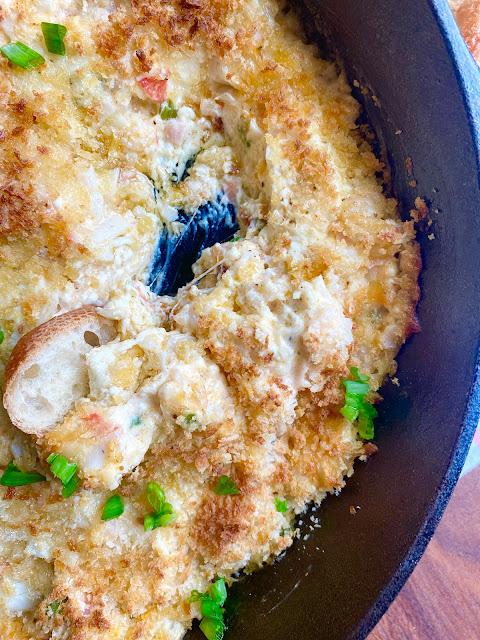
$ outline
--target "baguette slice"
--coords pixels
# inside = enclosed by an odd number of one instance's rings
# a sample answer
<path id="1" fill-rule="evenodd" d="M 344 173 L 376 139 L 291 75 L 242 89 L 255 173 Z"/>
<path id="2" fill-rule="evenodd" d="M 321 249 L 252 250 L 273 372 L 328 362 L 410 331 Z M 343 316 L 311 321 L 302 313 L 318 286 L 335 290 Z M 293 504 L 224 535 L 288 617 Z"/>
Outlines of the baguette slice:
<path id="1" fill-rule="evenodd" d="M 88 394 L 89 390 L 88 377 L 85 354 L 95 347 L 111 341 L 116 335 L 114 322 L 98 314 L 95 306 L 91 305 L 55 317 L 34 329 L 21 338 L 15 347 L 6 366 L 3 393 L 3 403 L 13 424 L 26 433 L 40 437 L 55 427 L 64 417 L 78 399 Z"/>

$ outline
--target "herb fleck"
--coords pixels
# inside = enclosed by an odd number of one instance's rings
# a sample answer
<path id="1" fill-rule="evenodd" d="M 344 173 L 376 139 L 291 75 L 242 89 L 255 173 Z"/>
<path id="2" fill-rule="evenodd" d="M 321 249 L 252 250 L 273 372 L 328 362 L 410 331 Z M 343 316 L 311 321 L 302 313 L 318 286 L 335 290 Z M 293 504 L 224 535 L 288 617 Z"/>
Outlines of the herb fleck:
<path id="1" fill-rule="evenodd" d="M 214 490 L 215 494 L 220 495 L 232 495 L 241 494 L 238 488 L 232 479 L 227 476 L 222 476 L 219 480 Z"/>
<path id="2" fill-rule="evenodd" d="M 48 604 L 46 608 L 46 615 L 50 617 L 52 617 L 58 613 L 59 614 L 63 613 L 64 607 L 60 606 L 68 601 L 68 596 L 62 600 L 58 599 Z"/>
<path id="3" fill-rule="evenodd" d="M 244 145 L 248 148 L 251 146 L 251 142 L 249 141 L 247 136 L 249 131 L 250 125 L 250 121 L 243 117 L 242 117 L 239 124 L 238 128 L 238 132 L 241 140 Z"/>
<path id="4" fill-rule="evenodd" d="M 160 116 L 162 120 L 167 120 L 176 118 L 178 111 L 170 99 L 168 102 L 164 102 L 161 107 L 160 112 Z"/>

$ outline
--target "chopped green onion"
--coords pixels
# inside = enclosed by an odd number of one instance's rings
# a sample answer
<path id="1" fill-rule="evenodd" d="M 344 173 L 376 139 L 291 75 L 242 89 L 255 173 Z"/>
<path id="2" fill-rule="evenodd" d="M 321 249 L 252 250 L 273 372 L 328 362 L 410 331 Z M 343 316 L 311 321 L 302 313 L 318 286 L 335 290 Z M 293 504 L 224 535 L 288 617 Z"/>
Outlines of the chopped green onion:
<path id="1" fill-rule="evenodd" d="M 366 395 L 371 390 L 369 385 L 365 382 L 346 380 L 344 380 L 343 383 L 345 387 L 348 394 L 362 394 Z"/>
<path id="2" fill-rule="evenodd" d="M 200 628 L 208 640 L 221 640 L 223 637 L 225 626 L 223 622 L 223 611 L 222 606 L 225 602 L 227 597 L 226 587 L 224 578 L 218 578 L 210 587 L 211 593 L 207 590 L 205 594 L 193 589 L 191 596 L 186 602 L 190 604 L 199 601 L 201 602 L 201 614 L 204 616 L 200 624 Z"/>
<path id="3" fill-rule="evenodd" d="M 67 28 L 63 25 L 52 23 L 42 22 L 41 27 L 44 37 L 47 49 L 51 53 L 61 55 L 65 55 L 65 46 L 63 40 L 67 32 Z"/>
<path id="4" fill-rule="evenodd" d="M 144 518 L 144 529 L 145 531 L 152 530 L 155 528 L 155 515 L 149 514 L 151 515 L 146 515 Z"/>
<path id="5" fill-rule="evenodd" d="M 105 521 L 117 518 L 124 512 L 124 504 L 122 498 L 118 495 L 112 495 L 107 501 L 104 506 L 101 517 L 101 520 Z"/>
<path id="6" fill-rule="evenodd" d="M 166 527 L 178 518 L 178 514 L 175 513 L 171 504 L 165 501 L 165 494 L 157 482 L 149 482 L 147 486 L 147 499 L 155 511 L 148 515 L 144 516 L 144 531 L 152 530 L 158 527 Z"/>
<path id="7" fill-rule="evenodd" d="M 193 422 L 197 422 L 196 417 L 194 413 L 191 413 L 184 416 L 185 421 L 187 424 L 191 424 Z"/>
<path id="8" fill-rule="evenodd" d="M 360 373 L 358 368 L 356 367 L 350 367 L 350 372 L 353 377 L 360 381 L 366 382 L 371 379 L 370 378 L 369 376 Z"/>
<path id="9" fill-rule="evenodd" d="M 224 578 L 218 578 L 211 586 L 212 595 L 214 599 L 219 605 L 223 605 L 225 602 L 227 597 L 226 584 Z"/>
<path id="10" fill-rule="evenodd" d="M 174 512 L 168 514 L 160 514 L 155 517 L 154 528 L 161 527 L 166 527 L 173 522 L 178 519 L 178 514 Z"/>
<path id="11" fill-rule="evenodd" d="M 46 477 L 38 473 L 26 473 L 22 472 L 10 461 L 0 480 L 0 485 L 11 487 L 26 485 L 45 481 Z"/>
<path id="12" fill-rule="evenodd" d="M 67 484 L 65 484 L 63 489 L 62 490 L 62 497 L 66 499 L 67 498 L 68 498 L 76 492 L 79 486 L 79 480 L 77 476 L 75 474 Z"/>
<path id="13" fill-rule="evenodd" d="M 146 531 L 155 529 L 159 527 L 166 527 L 178 518 L 178 514 L 171 512 L 173 513 L 151 514 L 144 516 L 144 530 Z"/>
<path id="14" fill-rule="evenodd" d="M 225 626 L 221 620 L 206 617 L 201 620 L 200 627 L 201 630 L 208 640 L 222 640 L 224 634 Z"/>
<path id="15" fill-rule="evenodd" d="M 275 502 L 276 510 L 281 513 L 285 513 L 288 509 L 288 504 L 286 500 L 282 500 L 279 498 L 275 498 Z"/>
<path id="16" fill-rule="evenodd" d="M 194 603 L 198 601 L 211 600 L 212 598 L 211 594 L 207 592 L 203 593 L 198 591 L 199 590 L 192 590 L 190 598 L 186 601 L 186 602 L 190 604 Z"/>
<path id="17" fill-rule="evenodd" d="M 50 469 L 53 475 L 59 478 L 63 484 L 62 497 L 66 498 L 70 497 L 74 493 L 75 493 L 79 486 L 79 481 L 76 475 L 77 468 L 78 468 L 76 464 L 70 463 L 62 456 L 56 453 L 51 453 L 46 460 L 50 465 Z"/>
<path id="18" fill-rule="evenodd" d="M 378 412 L 372 404 L 364 402 L 362 405 L 361 409 L 362 413 L 369 417 L 370 418 L 375 418 L 378 416 Z"/>
<path id="19" fill-rule="evenodd" d="M 147 497 L 148 501 L 155 511 L 156 514 L 162 513 L 163 506 L 165 501 L 165 494 L 157 482 L 149 482 L 147 486 Z"/>
<path id="20" fill-rule="evenodd" d="M 192 590 L 191 596 L 187 601 L 187 603 L 193 603 L 199 601 L 215 601 L 220 605 L 224 605 L 227 595 L 225 580 L 224 578 L 218 578 L 214 583 L 210 585 L 211 593 L 207 590 L 207 591 L 203 593 L 196 590 Z"/>
<path id="21" fill-rule="evenodd" d="M 363 401 L 366 394 L 349 394 L 347 393 L 345 397 L 345 405 L 348 406 L 352 407 L 359 410 L 362 408 Z"/>
<path id="22" fill-rule="evenodd" d="M 136 426 L 140 425 L 142 421 L 140 417 L 138 416 L 134 416 L 131 420 L 130 424 L 130 428 Z"/>
<path id="23" fill-rule="evenodd" d="M 177 117 L 178 111 L 170 100 L 168 102 L 164 102 L 161 107 L 160 114 L 162 120 L 167 120 L 172 119 Z"/>
<path id="24" fill-rule="evenodd" d="M 213 600 L 203 600 L 201 603 L 201 614 L 206 617 L 217 619 L 223 621 L 223 612 L 221 607 L 219 603 Z"/>
<path id="25" fill-rule="evenodd" d="M 173 508 L 171 504 L 167 502 L 165 502 L 161 511 L 162 515 L 174 513 Z"/>
<path id="26" fill-rule="evenodd" d="M 371 390 L 370 386 L 367 382 L 370 378 L 364 374 L 360 373 L 357 367 L 351 367 L 350 371 L 353 377 L 358 378 L 355 380 L 346 380 L 342 381 L 346 389 L 345 400 L 345 405 L 340 409 L 340 413 L 348 420 L 353 423 L 358 420 L 357 425 L 358 433 L 361 438 L 368 440 L 374 438 L 374 431 L 373 418 L 377 417 L 378 413 L 373 405 L 365 401 L 365 397 Z"/>
<path id="27" fill-rule="evenodd" d="M 230 495 L 241 494 L 238 488 L 232 479 L 227 476 L 222 476 L 219 480 L 214 490 L 215 494 L 220 495 Z"/>
<path id="28" fill-rule="evenodd" d="M 76 464 L 69 463 L 63 456 L 56 454 L 51 454 L 55 457 L 49 456 L 46 461 L 50 463 L 50 469 L 53 475 L 60 479 L 62 483 L 66 486 L 74 476 L 77 469 L 78 468 Z"/>
<path id="29" fill-rule="evenodd" d="M 374 436 L 374 427 L 372 419 L 363 413 L 359 415 L 358 424 L 358 432 L 361 438 L 368 440 L 372 439 Z"/>
<path id="30" fill-rule="evenodd" d="M 242 237 L 240 236 L 235 236 L 228 241 L 230 242 L 236 242 L 242 240 Z"/>
<path id="31" fill-rule="evenodd" d="M 4 334 L 1 328 L 0 329 L 0 343 L 1 345 L 4 339 Z"/>
<path id="32" fill-rule="evenodd" d="M 351 406 L 344 406 L 341 410 L 340 408 L 340 413 L 348 420 L 353 423 L 357 418 L 359 414 L 358 410 Z"/>
<path id="33" fill-rule="evenodd" d="M 0 48 L 0 51 L 13 63 L 27 70 L 31 70 L 43 64 L 46 60 L 41 55 L 27 46 L 20 42 L 10 43 Z"/>

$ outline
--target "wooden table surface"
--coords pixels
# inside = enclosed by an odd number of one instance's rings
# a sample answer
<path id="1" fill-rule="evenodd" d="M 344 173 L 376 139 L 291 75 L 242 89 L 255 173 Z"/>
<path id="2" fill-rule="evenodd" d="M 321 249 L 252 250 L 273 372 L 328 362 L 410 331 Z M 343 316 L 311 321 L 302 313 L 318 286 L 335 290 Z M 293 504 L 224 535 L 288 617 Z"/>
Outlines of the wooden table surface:
<path id="1" fill-rule="evenodd" d="M 477 466 L 460 479 L 435 534 L 422 558 L 397 598 L 366 640 L 480 640 L 480 466 Z"/>

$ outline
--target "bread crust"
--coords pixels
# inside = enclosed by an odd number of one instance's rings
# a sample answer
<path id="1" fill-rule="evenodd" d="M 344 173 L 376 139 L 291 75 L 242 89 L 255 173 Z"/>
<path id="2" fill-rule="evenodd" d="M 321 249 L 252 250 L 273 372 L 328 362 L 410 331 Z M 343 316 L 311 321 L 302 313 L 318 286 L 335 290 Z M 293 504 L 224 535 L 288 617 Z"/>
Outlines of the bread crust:
<path id="1" fill-rule="evenodd" d="M 94 305 L 89 305 L 55 317 L 40 325 L 23 336 L 14 348 L 6 366 L 3 388 L 3 404 L 13 424 L 27 434 L 39 435 L 44 432 L 24 420 L 17 414 L 14 399 L 14 391 L 18 382 L 28 369 L 35 361 L 39 353 L 51 341 L 59 338 L 64 334 L 73 330 L 82 331 L 87 331 L 97 328 L 113 338 L 115 334 L 114 322 L 98 314 L 98 308 Z"/>

